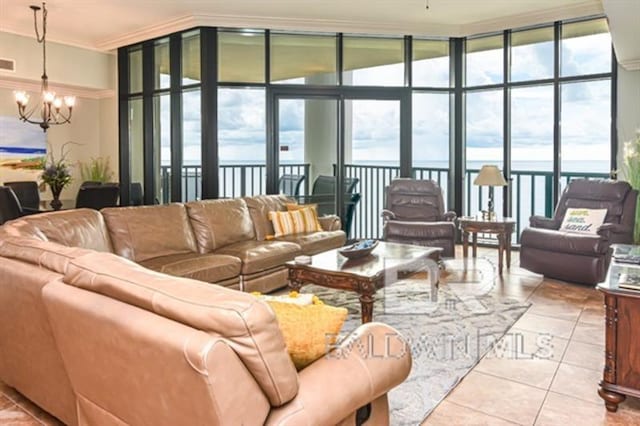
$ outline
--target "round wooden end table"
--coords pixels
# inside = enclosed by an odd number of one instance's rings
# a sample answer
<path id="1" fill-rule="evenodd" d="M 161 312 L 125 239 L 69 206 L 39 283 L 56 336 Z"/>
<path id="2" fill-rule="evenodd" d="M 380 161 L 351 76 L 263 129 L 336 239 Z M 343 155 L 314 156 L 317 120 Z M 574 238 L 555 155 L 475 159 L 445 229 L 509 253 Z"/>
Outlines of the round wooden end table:
<path id="1" fill-rule="evenodd" d="M 503 218 L 497 218 L 493 220 L 487 220 L 477 217 L 472 217 L 465 216 L 458 218 L 459 227 L 462 232 L 463 246 L 463 257 L 468 258 L 469 238 L 471 235 L 472 241 L 472 255 L 475 259 L 477 255 L 477 233 L 484 233 L 493 234 L 497 235 L 498 243 L 499 273 L 502 274 L 503 268 L 503 258 L 506 253 L 506 262 L 507 268 L 510 268 L 511 256 L 511 236 L 513 232 L 515 224 L 515 220 L 507 217 Z"/>

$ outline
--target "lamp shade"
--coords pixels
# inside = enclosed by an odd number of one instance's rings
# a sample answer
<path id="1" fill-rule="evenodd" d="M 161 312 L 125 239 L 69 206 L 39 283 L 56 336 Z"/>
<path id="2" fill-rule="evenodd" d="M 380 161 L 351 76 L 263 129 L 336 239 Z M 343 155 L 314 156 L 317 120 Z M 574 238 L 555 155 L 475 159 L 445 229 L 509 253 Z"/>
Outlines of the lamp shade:
<path id="1" fill-rule="evenodd" d="M 473 183 L 474 185 L 483 186 L 506 186 L 507 183 L 498 167 L 494 165 L 483 165 Z"/>

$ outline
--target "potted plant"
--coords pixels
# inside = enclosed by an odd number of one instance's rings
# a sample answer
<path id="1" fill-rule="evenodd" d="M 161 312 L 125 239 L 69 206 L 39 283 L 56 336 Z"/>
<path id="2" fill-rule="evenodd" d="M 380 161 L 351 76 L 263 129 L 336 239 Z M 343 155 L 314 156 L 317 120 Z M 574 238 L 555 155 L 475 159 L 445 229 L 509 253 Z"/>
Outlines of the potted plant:
<path id="1" fill-rule="evenodd" d="M 635 139 L 624 143 L 623 152 L 623 171 L 626 179 L 634 189 L 640 189 L 640 128 L 636 133 Z M 636 212 L 634 234 L 634 244 L 640 244 L 640 208 L 636 208 Z"/>
<path id="2" fill-rule="evenodd" d="M 88 181 L 105 183 L 111 181 L 113 177 L 113 172 L 111 171 L 109 158 L 98 157 L 96 158 L 91 158 L 88 163 L 79 162 L 81 176 L 84 181 Z"/>
<path id="3" fill-rule="evenodd" d="M 59 210 L 62 206 L 60 199 L 60 194 L 65 187 L 72 182 L 71 170 L 66 161 L 66 157 L 70 149 L 66 147 L 74 142 L 67 142 L 62 145 L 60 158 L 56 160 L 52 149 L 50 148 L 47 156 L 43 158 L 42 167 L 43 171 L 41 177 L 42 182 L 50 187 L 53 198 L 50 204 L 54 210 Z"/>

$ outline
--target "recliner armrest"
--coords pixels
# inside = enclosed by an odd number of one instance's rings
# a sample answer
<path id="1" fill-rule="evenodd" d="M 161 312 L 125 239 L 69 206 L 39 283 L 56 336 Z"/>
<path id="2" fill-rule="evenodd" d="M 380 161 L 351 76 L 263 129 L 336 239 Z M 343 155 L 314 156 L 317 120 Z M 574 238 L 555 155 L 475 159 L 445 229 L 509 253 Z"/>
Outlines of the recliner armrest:
<path id="1" fill-rule="evenodd" d="M 336 424 L 361 407 L 373 401 L 404 381 L 411 370 L 412 360 L 409 346 L 403 337 L 393 328 L 385 324 L 375 322 L 362 325 L 324 357 L 299 372 L 299 391 L 295 398 L 286 404 L 272 410 L 266 422 L 267 425 L 292 425 L 296 424 L 319 425 Z"/>
<path id="2" fill-rule="evenodd" d="M 624 241 L 624 237 L 627 236 L 630 244 L 633 238 L 633 229 L 630 227 L 625 225 L 612 223 L 605 223 L 597 228 L 597 234 L 604 238 L 608 240 L 617 240 L 614 242 L 625 242 L 623 241 L 618 241 L 621 237 Z"/>
<path id="3" fill-rule="evenodd" d="M 443 214 L 443 218 L 445 221 L 449 221 L 451 222 L 455 221 L 457 217 L 457 213 L 453 211 L 448 211 Z"/>
<path id="4" fill-rule="evenodd" d="M 381 216 L 385 221 L 390 220 L 394 220 L 396 217 L 395 213 L 392 212 L 392 211 L 385 209 L 383 209 L 381 213 Z"/>
<path id="5" fill-rule="evenodd" d="M 555 230 L 559 230 L 560 223 L 555 219 L 542 216 L 535 215 L 530 217 L 530 226 L 536 228 L 541 228 Z"/>

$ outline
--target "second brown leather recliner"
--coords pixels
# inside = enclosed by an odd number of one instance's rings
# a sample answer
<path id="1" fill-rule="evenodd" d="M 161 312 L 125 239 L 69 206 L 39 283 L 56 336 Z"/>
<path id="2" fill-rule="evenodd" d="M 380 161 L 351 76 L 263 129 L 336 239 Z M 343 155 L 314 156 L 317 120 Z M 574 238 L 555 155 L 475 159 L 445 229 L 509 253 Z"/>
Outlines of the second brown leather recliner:
<path id="1" fill-rule="evenodd" d="M 530 227 L 524 229 L 521 235 L 520 266 L 534 272 L 543 274 L 547 277 L 573 282 L 595 284 L 604 280 L 610 258 L 610 245 L 616 243 L 632 243 L 638 191 L 632 189 L 629 183 L 620 181 L 578 179 L 571 181 L 567 186 L 559 201 L 553 218 L 534 216 L 530 217 Z M 568 208 L 607 209 L 604 224 L 599 227 L 596 234 L 588 234 L 563 231 L 559 230 Z"/>
<path id="2" fill-rule="evenodd" d="M 456 229 L 455 225 L 456 213 L 451 211 L 445 212 L 442 189 L 433 180 L 419 180 L 398 178 L 393 180 L 386 190 L 386 208 L 381 212 L 384 220 L 383 237 L 385 241 L 437 247 L 443 248 L 442 257 L 454 257 Z"/>

